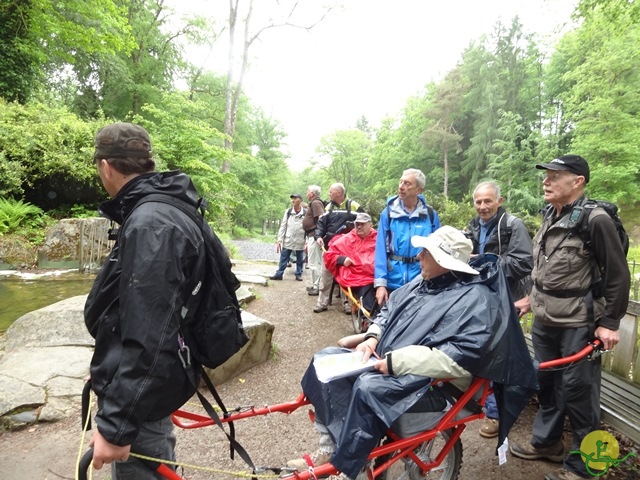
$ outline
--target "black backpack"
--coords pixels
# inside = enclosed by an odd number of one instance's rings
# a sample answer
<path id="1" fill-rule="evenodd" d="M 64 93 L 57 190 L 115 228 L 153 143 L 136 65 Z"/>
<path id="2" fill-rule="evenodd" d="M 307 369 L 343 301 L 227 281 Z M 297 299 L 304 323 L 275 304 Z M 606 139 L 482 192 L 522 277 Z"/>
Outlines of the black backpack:
<path id="1" fill-rule="evenodd" d="M 231 270 L 231 262 L 222 243 L 204 219 L 203 213 L 206 208 L 206 200 L 200 199 L 198 208 L 201 214 L 191 205 L 175 197 L 159 193 L 154 193 L 144 197 L 135 205 L 134 209 L 144 203 L 157 202 L 169 204 L 179 209 L 200 227 L 203 235 L 206 252 L 206 262 L 199 264 L 195 273 L 191 297 L 187 301 L 182 311 L 181 331 L 187 351 L 191 359 L 208 368 L 215 368 L 222 364 L 243 347 L 249 341 L 242 326 L 241 311 L 235 291 L 240 287 L 240 283 Z"/>
<path id="2" fill-rule="evenodd" d="M 579 208 L 582 208 L 582 217 L 578 229 L 578 233 L 588 249 L 591 249 L 591 240 L 589 234 L 588 222 L 590 215 L 596 207 L 601 207 L 609 216 L 614 224 L 626 258 L 629 248 L 629 237 L 618 215 L 618 206 L 610 202 L 599 200 L 589 199 L 584 201 L 581 205 L 574 207 L 572 214 Z"/>

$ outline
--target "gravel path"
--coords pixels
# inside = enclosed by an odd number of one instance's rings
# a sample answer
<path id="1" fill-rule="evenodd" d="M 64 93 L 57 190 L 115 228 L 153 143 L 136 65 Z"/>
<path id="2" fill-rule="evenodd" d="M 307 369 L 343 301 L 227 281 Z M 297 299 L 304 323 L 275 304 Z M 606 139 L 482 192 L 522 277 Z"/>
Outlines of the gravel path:
<path id="1" fill-rule="evenodd" d="M 280 254 L 276 252 L 275 244 L 259 242 L 248 240 L 233 240 L 233 244 L 238 248 L 240 258 L 249 261 L 269 261 L 278 262 L 279 260 Z"/>

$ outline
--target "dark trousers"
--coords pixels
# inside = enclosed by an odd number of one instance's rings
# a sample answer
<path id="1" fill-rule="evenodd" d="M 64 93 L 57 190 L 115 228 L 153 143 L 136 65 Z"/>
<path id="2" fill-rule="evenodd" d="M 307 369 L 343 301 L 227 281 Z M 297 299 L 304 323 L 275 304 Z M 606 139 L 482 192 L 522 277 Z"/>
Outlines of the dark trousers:
<path id="1" fill-rule="evenodd" d="M 539 371 L 540 390 L 538 396 L 540 407 L 534 420 L 531 444 L 535 447 L 548 447 L 558 442 L 562 437 L 565 414 L 569 419 L 572 431 L 572 451 L 579 451 L 582 440 L 589 433 L 600 428 L 600 402 L 601 368 L 600 357 L 592 361 L 584 360 L 571 366 Z M 532 331 L 532 337 L 536 360 L 542 362 L 572 355 L 584 347 L 593 339 L 594 325 L 575 328 L 563 328 L 544 326 L 535 321 Z M 564 462 L 565 468 L 581 476 L 589 477 L 582 456 L 578 454 L 566 455 Z"/>
<path id="2" fill-rule="evenodd" d="M 140 431 L 131 446 L 131 452 L 144 454 L 153 457 L 167 460 L 175 462 L 175 455 L 174 451 L 176 443 L 173 424 L 170 417 L 157 421 L 152 421 L 143 423 Z M 111 464 L 111 478 L 115 480 L 158 480 L 164 478 L 159 474 L 151 470 L 134 457 L 131 457 L 125 462 L 116 461 Z"/>

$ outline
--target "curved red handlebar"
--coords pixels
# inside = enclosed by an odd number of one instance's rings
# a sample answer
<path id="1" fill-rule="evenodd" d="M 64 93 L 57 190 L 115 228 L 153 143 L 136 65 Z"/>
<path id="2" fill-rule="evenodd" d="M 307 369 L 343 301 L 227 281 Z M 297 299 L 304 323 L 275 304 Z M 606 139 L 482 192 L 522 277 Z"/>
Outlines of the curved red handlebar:
<path id="1" fill-rule="evenodd" d="M 539 364 L 539 369 L 544 369 L 551 368 L 571 363 L 581 359 L 585 357 L 589 354 L 602 348 L 602 341 L 599 339 L 595 339 L 594 341 L 586 346 L 578 352 L 570 356 L 548 361 L 543 362 Z"/>

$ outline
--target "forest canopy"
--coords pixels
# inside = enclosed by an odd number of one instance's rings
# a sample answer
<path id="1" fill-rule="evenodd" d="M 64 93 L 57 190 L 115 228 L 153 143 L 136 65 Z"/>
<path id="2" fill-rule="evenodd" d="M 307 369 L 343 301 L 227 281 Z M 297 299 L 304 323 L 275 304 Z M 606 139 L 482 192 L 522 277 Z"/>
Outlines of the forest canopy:
<path id="1" fill-rule="evenodd" d="M 408 99 L 401 113 L 372 126 L 365 117 L 354 119 L 353 128 L 327 134 L 316 148 L 325 160 L 292 174 L 282 148 L 288 132 L 242 92 L 242 81 L 251 73 L 245 62 L 252 42 L 267 29 L 296 25 L 295 12 L 282 10 L 283 24 L 272 18 L 252 18 L 253 31 L 241 25 L 251 17 L 237 11 L 224 18 L 179 18 L 160 0 L 29 0 L 0 3 L 0 197 L 30 203 L 46 211 L 82 205 L 93 209 L 105 196 L 92 163 L 92 140 L 99 127 L 117 120 L 139 123 L 150 132 L 160 169 L 179 169 L 191 175 L 201 195 L 208 197 L 213 222 L 224 231 L 235 225 L 251 229 L 261 228 L 266 220 L 280 218 L 291 192 L 304 193 L 309 184 L 320 184 L 327 193 L 329 184 L 338 181 L 374 215 L 380 211 L 387 197 L 394 194 L 403 169 L 420 168 L 427 176 L 427 196 L 453 225 L 464 226 L 471 211 L 455 204 L 469 205 L 469 193 L 477 182 L 490 178 L 500 182 L 508 209 L 533 216 L 542 206 L 541 183 L 533 165 L 571 152 L 588 159 L 592 172 L 588 195 L 632 206 L 640 200 L 638 146 L 640 135 L 640 73 L 638 56 L 640 5 L 622 0 L 581 0 L 574 14 L 574 27 L 562 36 L 552 51 L 542 50 L 533 33 L 526 32 L 517 17 L 507 24 L 496 22 L 493 31 L 469 43 L 457 63 L 441 80 L 425 84 L 421 92 Z M 186 46 L 212 44 L 232 35 L 240 46 L 243 69 L 239 75 L 210 72 L 189 62 Z"/>

